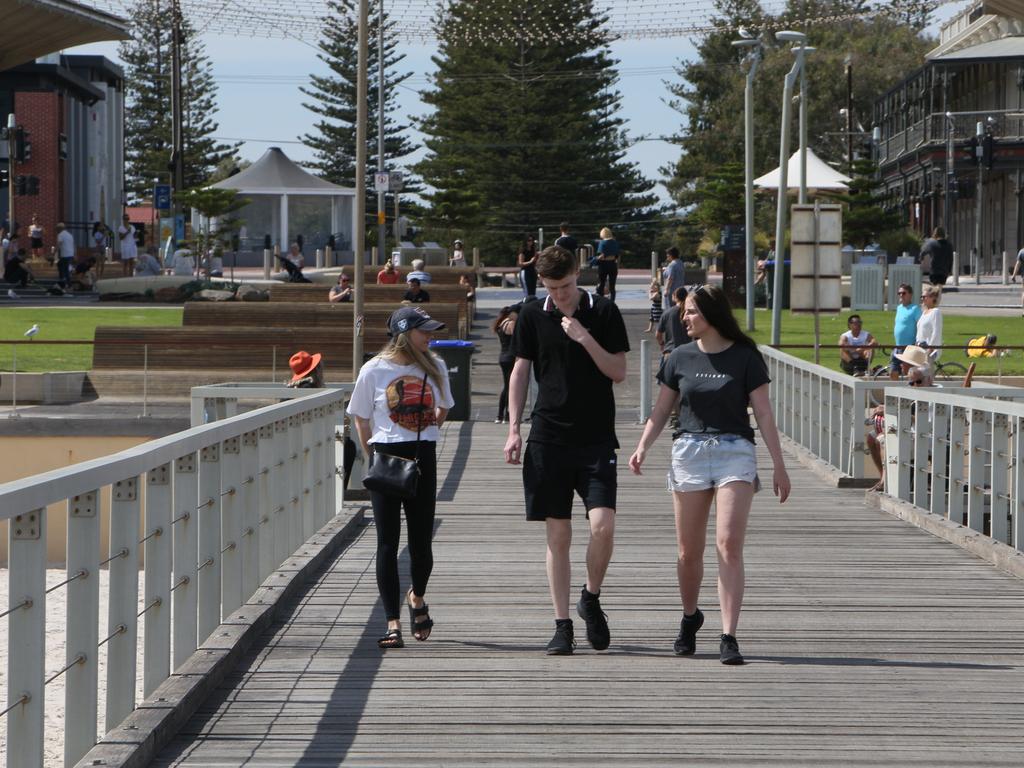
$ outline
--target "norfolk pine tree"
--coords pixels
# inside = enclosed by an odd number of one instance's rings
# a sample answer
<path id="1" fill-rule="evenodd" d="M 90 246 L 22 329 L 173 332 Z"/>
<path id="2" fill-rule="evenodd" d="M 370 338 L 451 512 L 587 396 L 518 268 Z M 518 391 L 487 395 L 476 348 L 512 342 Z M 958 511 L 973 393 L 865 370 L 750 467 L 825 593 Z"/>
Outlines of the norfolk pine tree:
<path id="1" fill-rule="evenodd" d="M 127 89 L 125 111 L 126 186 L 131 200 L 138 201 L 151 195 L 154 179 L 168 182 L 172 139 L 171 110 L 171 4 L 141 0 L 130 8 L 132 38 L 120 44 L 119 55 L 125 64 Z M 185 185 L 188 190 L 203 184 L 221 161 L 234 156 L 239 144 L 230 145 L 217 142 L 211 137 L 219 127 L 212 117 L 216 112 L 216 86 L 205 48 L 195 35 L 187 19 L 182 19 L 182 94 Z"/>
<path id="2" fill-rule="evenodd" d="M 425 196 L 432 208 L 425 223 L 433 231 L 456 232 L 484 250 L 487 259 L 512 258 L 524 235 L 541 227 L 556 233 L 559 222 L 567 219 L 579 241 L 594 240 L 602 226 L 611 226 L 626 250 L 637 249 L 632 221 L 644 219 L 655 202 L 650 183 L 624 157 L 627 146 L 614 61 L 610 56 L 603 18 L 596 13 L 591 0 L 570 0 L 558 4 L 500 0 L 484 3 L 455 0 L 437 19 L 439 46 L 432 89 L 424 94 L 424 101 L 435 109 L 420 122 L 429 155 L 416 166 L 433 191 Z"/>
<path id="3" fill-rule="evenodd" d="M 313 150 L 316 159 L 312 166 L 327 180 L 346 187 L 355 187 L 357 44 L 357 3 L 353 0 L 331 0 L 320 40 L 318 58 L 330 67 L 331 75 L 310 75 L 310 87 L 299 89 L 311 99 L 302 105 L 319 117 L 311 132 L 300 137 L 301 141 Z M 397 109 L 396 90 L 412 73 L 394 74 L 394 69 L 406 56 L 396 53 L 396 41 L 386 13 L 384 50 L 385 78 L 384 168 L 399 171 L 399 162 L 417 149 L 406 136 L 409 127 L 396 121 L 394 116 Z M 368 77 L 367 174 L 367 236 L 369 244 L 376 244 L 377 228 L 369 225 L 369 219 L 376 220 L 377 196 L 372 183 L 372 176 L 377 170 L 378 146 L 378 15 L 371 12 L 368 34 Z M 402 195 L 418 194 L 419 185 L 406 174 Z M 393 194 L 387 194 L 386 211 L 393 212 Z"/>

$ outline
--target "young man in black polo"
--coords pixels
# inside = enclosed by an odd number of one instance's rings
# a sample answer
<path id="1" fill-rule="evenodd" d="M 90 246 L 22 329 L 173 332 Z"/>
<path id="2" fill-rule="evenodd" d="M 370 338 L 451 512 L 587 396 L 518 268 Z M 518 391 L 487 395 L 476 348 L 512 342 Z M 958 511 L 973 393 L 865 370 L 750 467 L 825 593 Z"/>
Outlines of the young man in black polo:
<path id="1" fill-rule="evenodd" d="M 571 517 L 574 491 L 580 495 L 586 507 L 591 533 L 587 554 L 587 577 L 576 611 L 586 622 L 588 639 L 595 650 L 605 650 L 611 641 L 607 621 L 598 598 L 613 549 L 616 499 L 616 452 L 614 384 L 625 380 L 628 340 L 622 316 L 613 302 L 577 288 L 578 267 L 575 255 L 555 245 L 541 252 L 536 269 L 549 297 L 522 306 L 511 345 L 516 358 L 510 381 L 509 434 L 504 451 L 507 463 L 522 464 L 528 520 L 545 521 L 547 540 L 547 573 L 557 630 L 547 648 L 548 655 L 572 654 L 575 643 L 570 610 L 571 568 L 569 556 L 572 532 Z M 534 365 L 540 392 L 533 410 L 529 442 L 524 453 L 520 432 L 528 380 Z"/>

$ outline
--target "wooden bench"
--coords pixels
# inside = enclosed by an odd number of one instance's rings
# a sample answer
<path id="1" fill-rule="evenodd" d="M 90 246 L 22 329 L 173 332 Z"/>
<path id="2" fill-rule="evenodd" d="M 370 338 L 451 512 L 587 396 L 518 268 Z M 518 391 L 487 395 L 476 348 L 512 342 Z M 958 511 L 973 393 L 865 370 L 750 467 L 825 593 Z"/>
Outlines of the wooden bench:
<path id="1" fill-rule="evenodd" d="M 432 286 L 427 290 L 432 300 L 423 308 L 433 316 L 433 307 L 440 304 L 459 304 L 459 322 L 456 326 L 460 338 L 466 338 L 472 324 L 472 318 L 465 290 L 457 286 Z M 270 303 L 286 302 L 291 303 L 306 303 L 330 305 L 327 299 L 328 291 L 323 286 L 313 284 L 281 283 L 270 286 L 269 293 Z M 368 285 L 364 285 L 364 298 L 365 306 L 380 304 L 389 305 L 393 311 L 399 306 L 407 290 L 405 285 Z M 340 303 L 336 306 L 345 306 L 346 303 Z"/>
<path id="2" fill-rule="evenodd" d="M 427 266 L 423 269 L 431 276 L 431 282 L 422 286 L 428 289 L 445 285 L 457 285 L 461 276 L 464 275 L 469 279 L 471 284 L 475 285 L 476 279 L 476 270 L 472 267 Z M 368 285 L 375 284 L 378 272 L 383 269 L 383 265 L 364 265 L 364 279 Z M 354 274 L 353 266 L 344 266 L 339 269 L 330 269 L 324 271 L 334 275 L 333 281 L 337 280 L 337 274 L 342 271 L 351 278 Z M 413 270 L 408 264 L 397 267 L 401 277 L 399 284 L 404 286 L 406 276 Z"/>
<path id="3" fill-rule="evenodd" d="M 183 326 L 231 328 L 240 327 L 329 329 L 337 333 L 352 333 L 353 307 L 351 303 L 299 303 L 217 302 L 187 302 L 184 307 Z M 436 332 L 437 338 L 467 338 L 460 305 L 453 303 L 432 303 L 427 306 L 431 317 L 446 324 L 447 329 Z M 364 308 L 365 326 L 364 333 L 367 338 L 379 338 L 377 331 L 386 328 L 387 320 L 398 304 L 365 304 Z"/>

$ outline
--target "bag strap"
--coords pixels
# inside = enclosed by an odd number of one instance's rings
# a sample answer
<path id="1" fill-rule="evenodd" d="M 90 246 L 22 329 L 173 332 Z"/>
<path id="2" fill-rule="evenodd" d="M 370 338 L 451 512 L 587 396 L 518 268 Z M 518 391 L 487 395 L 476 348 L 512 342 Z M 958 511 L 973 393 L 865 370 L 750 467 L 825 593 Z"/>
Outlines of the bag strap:
<path id="1" fill-rule="evenodd" d="M 418 417 L 417 421 L 418 425 L 417 434 L 417 441 L 416 451 L 418 457 L 418 453 L 423 421 L 423 408 L 425 400 L 425 392 L 427 384 L 428 373 L 425 373 L 421 387 L 421 397 L 419 405 Z"/>

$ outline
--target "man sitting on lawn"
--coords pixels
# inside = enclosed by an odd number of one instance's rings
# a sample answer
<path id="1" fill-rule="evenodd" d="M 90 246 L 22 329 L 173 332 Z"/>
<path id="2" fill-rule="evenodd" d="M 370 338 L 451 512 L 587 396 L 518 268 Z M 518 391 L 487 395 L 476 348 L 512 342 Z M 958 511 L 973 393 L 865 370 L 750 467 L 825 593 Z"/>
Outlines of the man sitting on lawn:
<path id="1" fill-rule="evenodd" d="M 878 343 L 876 339 L 869 333 L 863 330 L 861 317 L 857 314 L 851 314 L 848 319 L 848 330 L 841 335 L 838 343 L 840 354 L 840 366 L 843 371 L 851 375 L 860 375 L 866 373 L 870 365 L 874 350 Z"/>

